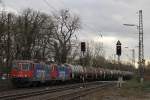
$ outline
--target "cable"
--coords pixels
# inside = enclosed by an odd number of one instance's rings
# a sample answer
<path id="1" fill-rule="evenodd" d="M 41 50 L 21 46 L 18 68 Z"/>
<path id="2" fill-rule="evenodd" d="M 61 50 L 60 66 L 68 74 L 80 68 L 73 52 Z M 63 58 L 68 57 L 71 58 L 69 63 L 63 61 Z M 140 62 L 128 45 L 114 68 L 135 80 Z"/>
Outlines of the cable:
<path id="1" fill-rule="evenodd" d="M 51 5 L 50 4 L 47 0 L 43 0 L 45 4 L 50 8 L 48 9 L 52 9 L 56 12 L 58 12 L 58 10 Z"/>
<path id="2" fill-rule="evenodd" d="M 85 25 L 86 27 L 94 32 L 102 32 L 100 28 L 100 30 L 92 27 L 90 26 L 91 24 L 90 25 L 83 23 L 84 27 Z"/>

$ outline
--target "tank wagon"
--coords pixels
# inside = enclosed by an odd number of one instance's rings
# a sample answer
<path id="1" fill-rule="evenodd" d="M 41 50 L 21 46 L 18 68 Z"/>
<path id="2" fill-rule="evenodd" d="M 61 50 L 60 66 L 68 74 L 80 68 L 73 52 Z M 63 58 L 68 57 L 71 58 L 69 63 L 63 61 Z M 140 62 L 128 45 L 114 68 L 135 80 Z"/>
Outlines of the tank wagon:
<path id="1" fill-rule="evenodd" d="M 17 60 L 13 62 L 12 67 L 11 74 L 11 78 L 12 82 L 15 86 L 20 87 L 36 86 L 42 83 L 46 83 L 65 82 L 74 82 L 93 81 L 99 81 L 104 80 L 102 81 L 113 80 L 117 80 L 119 76 L 122 76 L 124 80 L 125 79 L 130 79 L 133 75 L 133 73 L 128 71 L 111 70 L 107 69 L 98 68 L 88 67 L 84 67 L 79 65 L 63 64 L 47 64 L 43 62 L 38 62 L 27 60 Z"/>

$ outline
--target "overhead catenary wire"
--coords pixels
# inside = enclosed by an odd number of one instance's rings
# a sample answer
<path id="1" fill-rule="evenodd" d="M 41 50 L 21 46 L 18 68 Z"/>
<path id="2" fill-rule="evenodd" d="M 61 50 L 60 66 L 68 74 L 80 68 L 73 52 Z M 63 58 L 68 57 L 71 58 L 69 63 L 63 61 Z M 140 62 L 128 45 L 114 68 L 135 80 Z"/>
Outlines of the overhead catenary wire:
<path id="1" fill-rule="evenodd" d="M 102 29 L 99 30 L 92 27 L 90 27 L 92 26 L 85 23 L 81 23 L 84 24 L 82 25 L 88 28 L 89 29 L 91 30 L 89 31 L 97 32 L 98 33 L 103 31 L 99 31 Z M 43 0 L 44 3 L 48 6 L 51 11 L 51 8 L 54 12 L 58 12 L 58 10 L 50 4 L 47 0 Z M 64 5 L 64 1 L 60 0 L 60 1 L 62 4 L 63 5 Z"/>
<path id="2" fill-rule="evenodd" d="M 42 0 L 49 8 L 49 9 L 54 11 L 52 12 L 58 12 L 58 10 L 54 7 L 46 0 Z"/>

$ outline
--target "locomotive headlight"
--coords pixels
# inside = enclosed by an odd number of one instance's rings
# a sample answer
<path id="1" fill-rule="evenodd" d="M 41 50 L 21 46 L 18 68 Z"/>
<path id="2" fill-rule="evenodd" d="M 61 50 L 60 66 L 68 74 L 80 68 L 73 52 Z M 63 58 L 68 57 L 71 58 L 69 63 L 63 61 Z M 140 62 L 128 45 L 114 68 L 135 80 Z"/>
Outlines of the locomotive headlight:
<path id="1" fill-rule="evenodd" d="M 26 73 L 25 76 L 26 77 L 27 77 Z"/>

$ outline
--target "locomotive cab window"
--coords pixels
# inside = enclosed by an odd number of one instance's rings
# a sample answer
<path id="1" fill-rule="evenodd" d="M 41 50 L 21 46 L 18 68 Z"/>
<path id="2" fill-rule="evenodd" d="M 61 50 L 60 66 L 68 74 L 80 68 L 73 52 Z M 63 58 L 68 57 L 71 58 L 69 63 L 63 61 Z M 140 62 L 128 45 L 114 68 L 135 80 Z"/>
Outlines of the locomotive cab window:
<path id="1" fill-rule="evenodd" d="M 19 70 L 19 69 L 16 63 L 13 63 L 12 66 L 13 69 Z"/>
<path id="2" fill-rule="evenodd" d="M 25 63 L 23 64 L 22 65 L 22 70 L 26 71 L 30 70 L 30 64 L 26 63 Z"/>

